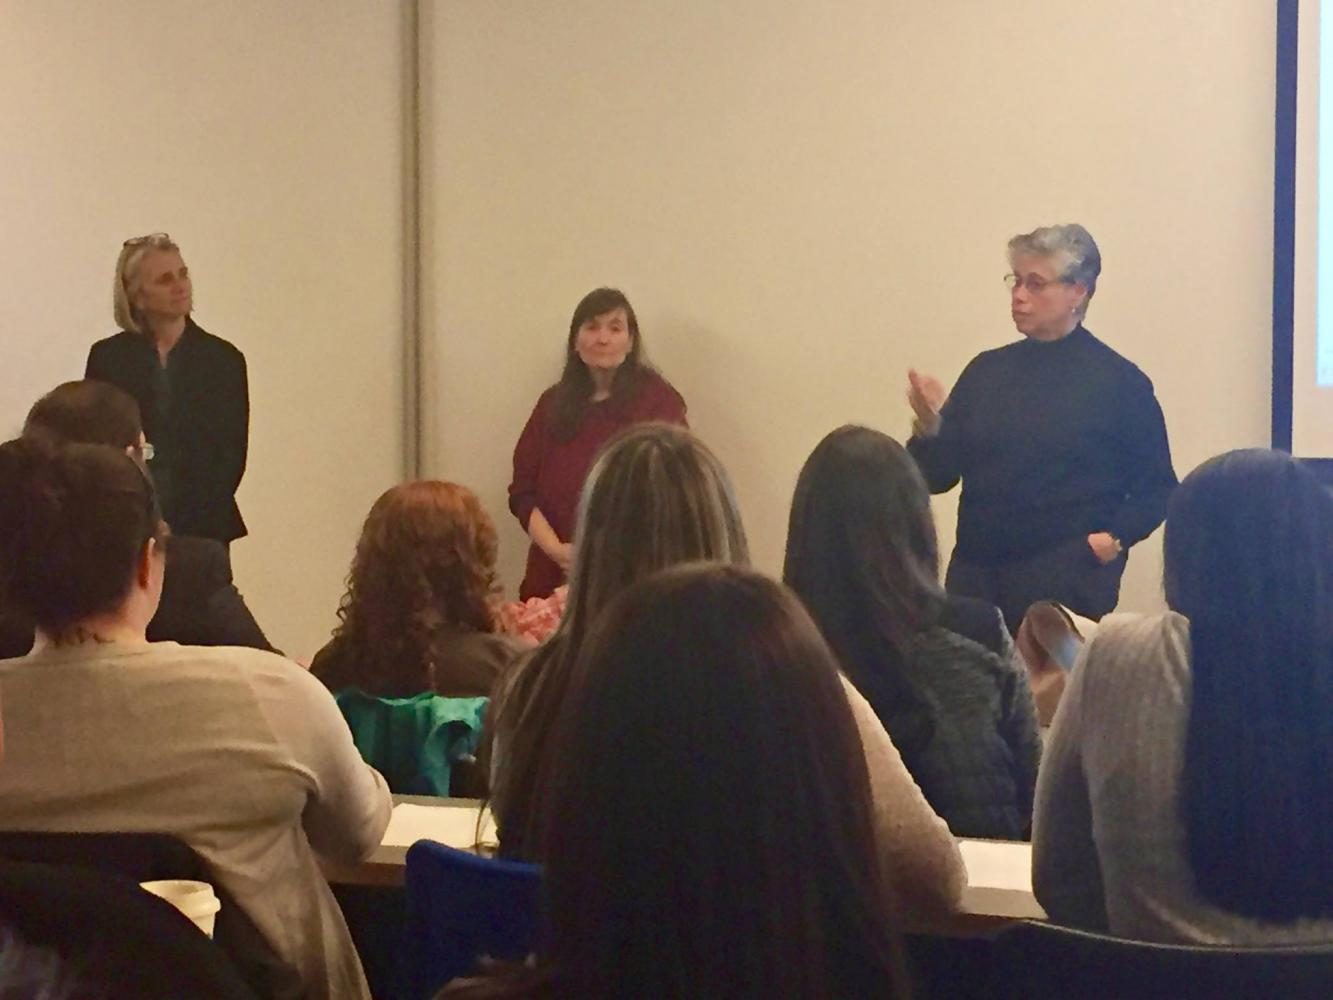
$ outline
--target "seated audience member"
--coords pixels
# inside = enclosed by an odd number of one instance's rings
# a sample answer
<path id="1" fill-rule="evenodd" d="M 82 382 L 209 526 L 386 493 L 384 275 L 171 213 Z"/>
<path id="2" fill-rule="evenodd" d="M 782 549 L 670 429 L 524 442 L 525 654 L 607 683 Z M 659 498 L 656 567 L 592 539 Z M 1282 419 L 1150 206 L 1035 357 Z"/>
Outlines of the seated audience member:
<path id="1" fill-rule="evenodd" d="M 847 426 L 831 432 L 815 449 L 799 475 L 791 510 L 783 578 L 809 609 L 851 680 L 879 716 L 925 796 L 956 836 L 1018 839 L 1029 830 L 1041 740 L 1025 671 L 1017 661 L 998 609 L 979 600 L 946 595 L 939 583 L 937 544 L 927 488 L 910 454 L 890 437 L 865 427 Z"/>
<path id="2" fill-rule="evenodd" d="M 334 637 L 315 657 L 310 670 L 333 691 L 354 687 L 378 697 L 407 697 L 431 691 L 447 697 L 488 697 L 494 684 L 525 646 L 498 632 L 497 531 L 475 495 L 463 486 L 439 481 L 415 481 L 392 487 L 373 504 L 358 541 Z"/>
<path id="3" fill-rule="evenodd" d="M 0 770 L 0 830 L 43 832 L 156 832 L 177 836 L 207 861 L 219 885 L 243 908 L 277 954 L 299 973 L 307 997 L 365 997 L 369 994 L 348 933 L 315 854 L 355 864 L 378 844 L 389 819 L 391 800 L 382 778 L 362 762 L 330 694 L 303 669 L 271 652 L 231 647 L 209 648 L 147 642 L 145 631 L 157 608 L 164 572 L 161 542 L 165 530 L 145 471 L 121 449 L 78 444 L 55 448 L 41 440 L 21 439 L 0 445 L 0 583 L 5 602 L 36 622 L 36 646 L 29 656 L 0 663 L 6 759 Z"/>
<path id="4" fill-rule="evenodd" d="M 1086 646 L 1056 715 L 1038 787 L 1033 849 L 1035 894 L 1053 920 L 1149 941 L 1245 946 L 1333 942 L 1333 722 L 1333 499 L 1310 471 L 1286 454 L 1256 449 L 1229 452 L 1195 469 L 1169 501 L 1164 544 L 1164 577 L 1168 611 L 1157 616 L 1107 619 Z"/>
<path id="5" fill-rule="evenodd" d="M 219 646 L 245 646 L 274 651 L 233 583 L 229 554 L 223 544 L 212 539 L 173 535 L 166 540 L 166 572 L 161 603 L 146 632 L 150 641 L 172 640 L 188 645 Z M 142 462 L 146 448 L 137 404 L 127 393 L 109 384 L 91 380 L 64 383 L 40 399 L 30 410 L 23 431 L 24 437 L 41 437 L 56 443 L 106 444 L 126 451 Z M 25 655 L 33 645 L 33 623 L 9 607 L 0 616 L 0 659 Z"/>
<path id="6" fill-rule="evenodd" d="M 873 811 L 859 735 L 833 658 L 811 621 L 785 588 L 745 569 L 707 564 L 677 567 L 637 583 L 608 606 L 571 669 L 568 697 L 545 759 L 538 852 L 543 857 L 547 936 L 534 965 L 446 989 L 444 996 L 734 998 L 896 997 L 906 995 L 892 928 L 895 916 L 875 840 Z"/>
<path id="7" fill-rule="evenodd" d="M 492 772 L 492 805 L 498 821 L 501 851 L 505 856 L 540 860 L 534 831 L 541 825 L 537 804 L 544 768 L 562 766 L 552 749 L 552 732 L 575 686 L 578 662 L 596 616 L 620 591 L 658 570 L 688 561 L 710 560 L 747 565 L 749 550 L 729 479 L 714 454 L 686 429 L 655 423 L 632 427 L 609 444 L 594 462 L 582 497 L 568 607 L 556 633 L 513 670 L 498 690 L 493 709 L 495 765 Z M 844 679 L 844 689 L 857 725 L 870 777 L 877 837 L 906 909 L 918 914 L 936 915 L 955 907 L 965 880 L 961 858 L 945 824 L 933 813 L 904 767 L 898 752 L 865 700 Z M 674 681 L 668 669 L 659 682 L 668 689 Z M 695 624 L 685 619 L 678 626 L 689 631 Z M 695 773 L 692 780 L 708 780 L 705 773 Z M 691 739 L 679 731 L 674 738 Z"/>

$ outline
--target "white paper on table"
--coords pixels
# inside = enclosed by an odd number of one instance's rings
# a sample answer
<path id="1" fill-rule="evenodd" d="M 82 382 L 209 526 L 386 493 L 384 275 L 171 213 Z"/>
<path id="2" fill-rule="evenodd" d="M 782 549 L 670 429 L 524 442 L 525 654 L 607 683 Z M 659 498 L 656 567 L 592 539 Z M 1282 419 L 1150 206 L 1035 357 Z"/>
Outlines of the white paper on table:
<path id="1" fill-rule="evenodd" d="M 462 850 L 471 850 L 477 843 L 478 807 L 453 805 L 427 806 L 410 803 L 399 803 L 394 806 L 391 818 L 381 842 L 384 846 L 407 847 L 419 840 L 428 839 Z M 496 842 L 496 827 L 492 816 L 488 811 L 481 827 L 481 842 L 492 844 Z"/>
<path id="2" fill-rule="evenodd" d="M 965 911 L 1006 917 L 1044 919 L 1045 914 L 1033 895 L 1031 872 L 1032 855 L 1030 842 L 1001 842 L 963 839 L 958 843 L 967 871 L 968 878 L 963 901 Z"/>

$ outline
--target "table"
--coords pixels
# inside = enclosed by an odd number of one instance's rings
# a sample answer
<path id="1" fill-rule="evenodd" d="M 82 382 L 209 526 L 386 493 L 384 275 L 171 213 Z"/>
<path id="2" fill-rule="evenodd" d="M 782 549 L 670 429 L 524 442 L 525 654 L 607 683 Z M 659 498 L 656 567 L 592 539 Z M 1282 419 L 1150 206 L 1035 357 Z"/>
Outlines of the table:
<path id="1" fill-rule="evenodd" d="M 1031 847 L 1030 843 L 963 839 L 959 842 L 969 876 L 959 912 L 944 925 L 927 929 L 933 932 L 962 935 L 991 932 L 1003 924 L 1020 919 L 1045 919 L 1046 915 L 1033 895 L 1031 885 Z M 418 839 L 432 839 L 459 849 L 472 850 L 477 844 L 478 800 L 419 796 L 394 796 L 394 814 L 380 846 L 360 865 L 323 864 L 330 883 L 392 887 L 403 885 L 406 849 Z M 483 823 L 481 843 L 495 843 L 493 823 Z"/>

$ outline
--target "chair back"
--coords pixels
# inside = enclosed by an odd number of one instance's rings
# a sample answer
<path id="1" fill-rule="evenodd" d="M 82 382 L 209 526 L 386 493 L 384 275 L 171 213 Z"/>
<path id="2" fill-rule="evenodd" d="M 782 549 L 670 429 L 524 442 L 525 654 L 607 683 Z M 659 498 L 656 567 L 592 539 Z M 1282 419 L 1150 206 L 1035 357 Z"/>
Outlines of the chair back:
<path id="1" fill-rule="evenodd" d="M 993 996 L 1018 998 L 1067 996 L 1097 1000 L 1190 1000 L 1194 998 L 1253 1000 L 1320 998 L 1333 997 L 1333 944 L 1314 946 L 1242 947 L 1189 946 L 1140 942 L 1038 922 L 1025 922 L 1000 934 L 996 939 Z"/>
<path id="2" fill-rule="evenodd" d="M 5 981 L 0 992 L 8 996 L 69 995 L 123 996 L 146 1000 L 176 1000 L 182 996 L 202 1000 L 257 1000 L 257 994 L 247 985 L 228 956 L 171 904 L 147 892 L 123 875 L 80 866 L 0 860 L 0 927 L 4 931 Z"/>
<path id="3" fill-rule="evenodd" d="M 424 839 L 408 849 L 405 876 L 407 903 L 404 949 L 408 1000 L 426 1000 L 453 978 L 472 974 L 482 956 L 518 961 L 528 955 L 536 944 L 539 918 L 540 868 L 534 864 L 485 858 Z"/>
<path id="4" fill-rule="evenodd" d="M 393 793 L 449 797 L 453 765 L 474 759 L 480 740 L 487 698 L 447 698 L 428 692 L 408 698 L 378 698 L 352 687 L 339 691 L 334 697 L 352 733 L 354 741 L 364 760 L 383 775 Z"/>
<path id="5" fill-rule="evenodd" d="M 214 941 L 226 953 L 245 982 L 260 997 L 302 996 L 303 988 L 298 970 L 283 961 L 246 913 L 218 883 L 207 862 L 186 843 L 173 835 L 157 833 L 0 832 L 0 858 L 11 861 L 67 865 L 120 875 L 136 883 L 164 879 L 188 879 L 210 882 L 222 905 L 215 922 Z"/>

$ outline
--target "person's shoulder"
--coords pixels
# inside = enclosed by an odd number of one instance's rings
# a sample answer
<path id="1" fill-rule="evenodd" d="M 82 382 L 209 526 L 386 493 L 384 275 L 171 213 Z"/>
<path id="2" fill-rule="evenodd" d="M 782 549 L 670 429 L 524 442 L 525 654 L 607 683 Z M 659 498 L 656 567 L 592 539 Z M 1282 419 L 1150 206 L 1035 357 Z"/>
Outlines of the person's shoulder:
<path id="1" fill-rule="evenodd" d="M 562 385 L 557 382 L 550 385 L 540 393 L 532 409 L 532 417 L 540 415 L 543 419 L 548 417 L 555 405 Z"/>
<path id="2" fill-rule="evenodd" d="M 245 646 L 197 646 L 165 640 L 149 643 L 148 661 L 161 666 L 169 665 L 181 676 L 191 676 L 210 683 L 235 683 L 272 691 L 286 687 L 328 693 L 323 686 L 305 667 L 277 653 Z"/>
<path id="3" fill-rule="evenodd" d="M 1123 687 L 1135 673 L 1155 674 L 1188 672 L 1189 658 L 1189 624 L 1187 619 L 1172 610 L 1157 614 L 1147 615 L 1128 613 L 1112 614 L 1101 620 L 1094 635 L 1084 644 L 1073 669 L 1087 671 L 1089 682 L 1109 674 L 1112 686 Z"/>
<path id="4" fill-rule="evenodd" d="M 999 655 L 1004 655 L 1007 645 L 1003 620 L 998 610 L 994 605 L 976 598 L 948 595 L 940 616 L 939 624 L 942 628 L 971 640 Z"/>
<path id="5" fill-rule="evenodd" d="M 655 368 L 643 367 L 639 392 L 639 399 L 645 403 L 675 405 L 683 411 L 686 405 L 683 397 L 670 381 Z"/>
<path id="6" fill-rule="evenodd" d="M 102 357 L 119 356 L 137 350 L 141 350 L 146 346 L 142 336 L 131 331 L 122 330 L 97 340 L 90 346 L 89 357 Z"/>
<path id="7" fill-rule="evenodd" d="M 1081 328 L 1084 335 L 1079 341 L 1084 351 L 1112 371 L 1120 378 L 1132 385 L 1152 389 L 1151 380 L 1137 365 L 1085 328 Z"/>
<path id="8" fill-rule="evenodd" d="M 448 697 L 470 697 L 489 696 L 527 650 L 531 647 L 508 635 L 473 631 L 448 631 L 439 636 L 433 646 L 436 692 Z"/>
<path id="9" fill-rule="evenodd" d="M 242 351 L 229 341 L 210 333 L 191 320 L 188 330 L 198 350 L 207 352 L 219 357 L 226 357 L 235 361 L 244 362 L 244 356 Z"/>
<path id="10" fill-rule="evenodd" d="M 456 633 L 446 633 L 440 640 L 461 649 L 509 663 L 533 647 L 513 636 L 502 632 L 489 632 L 468 631 Z"/>
<path id="11" fill-rule="evenodd" d="M 1021 340 L 1011 342 L 979 352 L 964 367 L 958 379 L 960 385 L 970 380 L 985 376 L 990 373 L 1003 370 L 1017 364 L 1022 364 L 1021 356 L 1026 341 Z"/>

